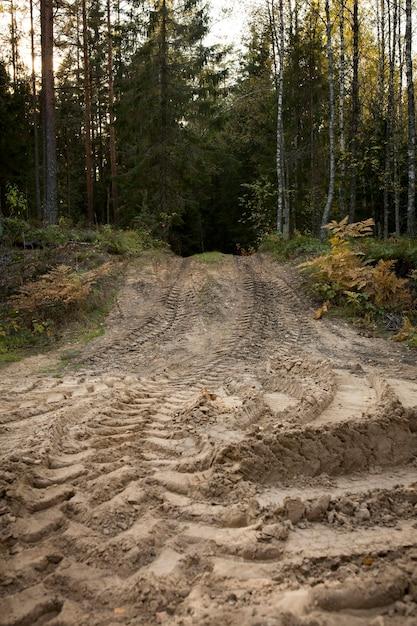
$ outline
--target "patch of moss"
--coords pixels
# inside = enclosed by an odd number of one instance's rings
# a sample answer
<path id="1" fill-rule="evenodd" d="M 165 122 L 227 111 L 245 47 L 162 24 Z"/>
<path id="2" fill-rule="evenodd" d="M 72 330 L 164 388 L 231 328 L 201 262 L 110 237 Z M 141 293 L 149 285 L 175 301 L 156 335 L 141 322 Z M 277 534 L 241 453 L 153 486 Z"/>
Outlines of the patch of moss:
<path id="1" fill-rule="evenodd" d="M 227 255 L 217 251 L 212 251 L 210 252 L 206 252 L 194 255 L 192 258 L 199 262 L 207 264 L 214 264 L 219 263 L 225 259 Z"/>

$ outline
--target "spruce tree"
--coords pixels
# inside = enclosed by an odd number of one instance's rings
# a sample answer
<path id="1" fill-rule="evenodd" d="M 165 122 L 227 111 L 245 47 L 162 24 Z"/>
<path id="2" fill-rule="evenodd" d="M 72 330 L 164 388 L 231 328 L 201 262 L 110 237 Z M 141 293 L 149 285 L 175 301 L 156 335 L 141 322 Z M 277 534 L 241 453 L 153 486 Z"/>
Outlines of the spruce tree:
<path id="1" fill-rule="evenodd" d="M 167 236 L 174 224 L 179 224 L 185 212 L 196 205 L 196 180 L 205 174 L 205 137 L 202 127 L 207 119 L 213 97 L 222 76 L 214 66 L 216 51 L 205 45 L 204 39 L 208 31 L 208 18 L 204 3 L 199 0 L 180 1 L 172 0 L 158 0 L 149 6 L 146 18 L 146 38 L 133 57 L 123 82 L 119 116 L 119 125 L 122 175 L 121 180 L 121 192 L 125 218 L 139 215 L 151 226 Z"/>

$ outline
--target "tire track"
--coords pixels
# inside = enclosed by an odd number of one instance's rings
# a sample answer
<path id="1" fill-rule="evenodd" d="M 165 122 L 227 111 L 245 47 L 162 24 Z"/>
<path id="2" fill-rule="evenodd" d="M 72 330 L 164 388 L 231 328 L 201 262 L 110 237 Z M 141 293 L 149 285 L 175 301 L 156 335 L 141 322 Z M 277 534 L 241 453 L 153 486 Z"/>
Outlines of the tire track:
<path id="1" fill-rule="evenodd" d="M 332 363 L 307 357 L 306 351 L 316 335 L 299 300 L 280 269 L 276 273 L 256 258 L 237 258 L 227 265 L 234 282 L 225 296 L 232 300 L 223 325 L 205 318 L 201 300 L 206 271 L 187 260 L 167 295 L 163 312 L 121 340 L 117 334 L 97 350 L 104 360 L 83 373 L 58 380 L 40 379 L 3 394 L 0 420 L 6 445 L 0 477 L 0 526 L 3 562 L 0 572 L 0 625 L 94 626 L 117 623 L 186 625 L 279 623 L 283 612 L 298 626 L 311 616 L 315 623 L 336 625 L 359 606 L 363 612 L 354 626 L 368 626 L 379 610 L 381 593 L 413 610 L 413 600 L 404 600 L 413 588 L 412 553 L 417 547 L 414 525 L 417 490 L 413 463 L 417 452 L 417 416 L 412 399 L 415 389 L 401 380 L 402 402 L 381 374 L 335 370 Z M 128 370 L 128 375 L 90 375 L 99 368 Z M 349 577 L 354 570 L 363 589 L 352 594 Z M 301 615 L 291 593 L 296 588 L 305 600 Z M 385 624 L 398 626 L 399 604 Z M 334 614 L 334 597 L 344 597 L 339 612 Z M 204 332 L 208 337 L 200 343 L 191 343 Z M 333 597 L 335 582 L 343 587 Z M 352 389 L 360 390 L 353 402 Z"/>

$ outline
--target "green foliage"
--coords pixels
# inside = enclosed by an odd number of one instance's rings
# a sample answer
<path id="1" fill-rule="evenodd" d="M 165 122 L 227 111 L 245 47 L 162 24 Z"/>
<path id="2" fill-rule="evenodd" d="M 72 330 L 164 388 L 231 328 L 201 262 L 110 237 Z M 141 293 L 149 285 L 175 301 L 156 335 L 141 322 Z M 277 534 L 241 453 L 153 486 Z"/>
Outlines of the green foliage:
<path id="1" fill-rule="evenodd" d="M 221 253 L 216 251 L 208 252 L 197 254 L 192 257 L 197 261 L 206 264 L 216 264 L 221 262 L 225 257 L 225 255 Z"/>
<path id="2" fill-rule="evenodd" d="M 8 246 L 30 247 L 34 246 L 43 248 L 61 246 L 71 243 L 90 243 L 110 254 L 126 256 L 135 256 L 146 250 L 156 247 L 160 247 L 162 243 L 157 241 L 146 231 L 139 229 L 123 230 L 114 228 L 110 226 L 104 226 L 97 229 L 91 229 L 79 228 L 72 226 L 71 222 L 61 218 L 59 225 L 50 225 L 43 227 L 34 226 L 25 220 L 15 217 L 4 218 L 4 226 L 3 241 Z"/>
<path id="3" fill-rule="evenodd" d="M 6 187 L 6 206 L 8 209 L 10 215 L 16 218 L 23 218 L 27 217 L 28 211 L 28 207 L 27 198 L 25 194 L 21 191 L 19 189 L 17 185 L 8 183 Z"/>
<path id="4" fill-rule="evenodd" d="M 328 244 L 320 242 L 320 240 L 310 235 L 297 233 L 290 240 L 284 240 L 279 234 L 273 233 L 266 236 L 262 241 L 259 247 L 259 251 L 271 253 L 277 260 L 289 260 L 301 257 L 307 257 L 316 255 L 325 252 L 328 248 Z"/>
<path id="5" fill-rule="evenodd" d="M 404 277 L 413 269 L 417 269 L 417 239 L 402 237 L 400 238 L 392 238 L 388 240 L 384 240 L 373 238 L 366 238 L 357 242 L 356 245 L 357 249 L 365 255 L 365 258 L 371 262 L 376 262 L 380 260 L 396 260 L 396 271 L 401 273 Z"/>
<path id="6" fill-rule="evenodd" d="M 225 91 L 222 82 L 227 70 L 221 67 L 222 52 L 206 45 L 205 38 L 208 32 L 208 13 L 206 4 L 200 0 L 190 0 L 185 3 L 173 2 L 150 4 L 142 14 L 143 28 L 148 37 L 139 41 L 133 55 L 124 72 L 125 78 L 121 83 L 118 117 L 118 134 L 123 153 L 123 174 L 120 190 L 125 213 L 123 223 L 127 225 L 136 216 L 140 216 L 142 222 L 156 234 L 170 240 L 179 252 L 188 252 L 182 244 L 182 228 L 185 215 L 191 231 L 196 231 L 190 246 L 187 241 L 187 247 L 198 249 L 201 238 L 196 227 L 201 219 L 202 206 L 210 196 L 211 180 L 217 166 L 212 130 L 216 126 L 219 105 L 218 94 Z"/>
<path id="7" fill-rule="evenodd" d="M 137 256 L 145 250 L 155 247 L 157 243 L 149 234 L 143 231 L 135 230 L 121 230 L 115 229 L 110 226 L 103 226 L 98 232 L 96 240 L 101 249 L 111 254 L 126 256 Z"/>
<path id="8" fill-rule="evenodd" d="M 276 184 L 272 182 L 265 176 L 261 176 L 252 183 L 246 183 L 241 186 L 247 191 L 239 200 L 243 213 L 241 220 L 244 223 L 250 223 L 260 242 L 265 237 L 270 230 L 275 218 L 277 195 Z"/>

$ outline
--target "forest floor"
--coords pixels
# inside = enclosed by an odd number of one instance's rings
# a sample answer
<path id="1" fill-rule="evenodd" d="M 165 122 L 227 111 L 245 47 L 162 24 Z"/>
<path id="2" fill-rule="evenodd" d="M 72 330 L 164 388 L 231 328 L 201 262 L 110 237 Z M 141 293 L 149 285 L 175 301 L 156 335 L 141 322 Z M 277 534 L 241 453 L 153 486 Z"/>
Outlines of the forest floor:
<path id="1" fill-rule="evenodd" d="M 0 386 L 0 626 L 155 624 L 194 626 L 416 626 L 417 620 L 417 373 L 415 353 L 389 341 L 363 337 L 341 320 L 314 321 L 311 308 L 299 289 L 296 271 L 261 254 L 250 257 L 221 256 L 185 259 L 159 255 L 145 264 L 132 264 L 107 322 L 107 333 L 86 346 L 65 372 L 54 370 L 54 357 L 43 354 L 3 368 Z"/>

